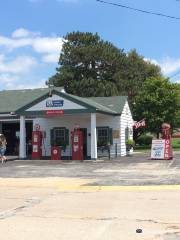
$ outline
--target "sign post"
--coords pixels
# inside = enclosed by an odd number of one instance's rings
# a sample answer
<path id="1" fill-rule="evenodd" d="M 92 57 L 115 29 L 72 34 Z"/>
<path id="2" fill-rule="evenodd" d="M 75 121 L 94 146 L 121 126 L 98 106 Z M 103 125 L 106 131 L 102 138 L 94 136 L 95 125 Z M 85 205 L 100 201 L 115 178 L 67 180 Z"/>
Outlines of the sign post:
<path id="1" fill-rule="evenodd" d="M 169 124 L 165 123 L 163 124 L 162 125 L 162 139 L 158 140 L 152 140 L 151 155 L 151 159 L 156 159 L 169 160 L 173 159 L 172 148 L 171 144 L 170 129 L 171 129 Z"/>

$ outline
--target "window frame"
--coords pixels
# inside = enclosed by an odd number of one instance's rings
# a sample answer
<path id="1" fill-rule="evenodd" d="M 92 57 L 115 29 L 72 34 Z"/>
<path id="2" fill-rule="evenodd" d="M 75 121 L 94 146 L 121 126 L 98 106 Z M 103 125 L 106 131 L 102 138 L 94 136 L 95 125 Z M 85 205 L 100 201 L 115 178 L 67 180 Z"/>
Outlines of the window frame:
<path id="1" fill-rule="evenodd" d="M 101 127 L 97 127 L 97 144 L 98 148 L 100 146 L 107 146 L 110 141 L 109 140 L 109 129 L 111 129 L 107 126 L 99 126 Z M 99 137 L 99 130 L 100 132 L 102 130 L 106 130 L 107 131 L 107 135 L 105 140 L 102 135 L 102 138 L 101 141 L 99 138 L 101 138 L 101 137 Z"/>
<path id="2" fill-rule="evenodd" d="M 66 141 L 66 129 L 62 127 L 58 128 L 54 128 L 53 131 L 54 142 L 59 142 L 57 141 L 64 142 Z M 62 135 L 60 134 L 63 133 Z"/>
<path id="3" fill-rule="evenodd" d="M 65 127 L 55 127 L 51 129 L 51 146 L 60 146 L 66 148 L 67 145 L 69 145 L 69 130 Z M 56 132 L 60 130 L 63 130 L 64 131 L 64 135 L 62 139 L 59 138 L 59 140 L 57 140 L 58 135 L 57 137 Z"/>

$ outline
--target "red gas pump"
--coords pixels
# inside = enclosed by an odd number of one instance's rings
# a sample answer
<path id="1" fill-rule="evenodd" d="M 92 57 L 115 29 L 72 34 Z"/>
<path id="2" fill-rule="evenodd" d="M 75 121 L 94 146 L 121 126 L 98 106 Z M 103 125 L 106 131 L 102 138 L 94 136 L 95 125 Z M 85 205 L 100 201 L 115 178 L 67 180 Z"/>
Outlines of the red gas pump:
<path id="1" fill-rule="evenodd" d="M 71 134 L 72 150 L 72 160 L 82 160 L 84 159 L 83 152 L 83 134 L 81 130 L 79 129 L 74 129 L 73 133 L 72 131 Z"/>
<path id="2" fill-rule="evenodd" d="M 51 147 L 51 160 L 61 160 L 61 148 L 57 146 L 55 147 Z"/>
<path id="3" fill-rule="evenodd" d="M 33 131 L 32 134 L 32 159 L 41 159 L 42 155 L 42 132 L 40 131 Z"/>

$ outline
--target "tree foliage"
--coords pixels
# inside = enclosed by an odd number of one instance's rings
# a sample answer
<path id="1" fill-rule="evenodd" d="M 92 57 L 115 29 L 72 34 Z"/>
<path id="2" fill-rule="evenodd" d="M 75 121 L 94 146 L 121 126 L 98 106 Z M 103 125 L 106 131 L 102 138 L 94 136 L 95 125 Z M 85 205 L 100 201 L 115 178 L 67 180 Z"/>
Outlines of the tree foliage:
<path id="1" fill-rule="evenodd" d="M 161 131 L 161 127 L 162 123 L 167 122 L 171 124 L 172 128 L 179 127 L 180 123 L 178 116 L 180 108 L 179 93 L 178 88 L 179 90 L 179 85 L 173 84 L 167 79 L 163 77 L 157 78 L 151 78 L 147 80 L 144 84 L 143 88 L 136 98 L 135 110 L 137 119 L 146 118 L 146 131 L 153 132 L 158 136 Z"/>
<path id="2" fill-rule="evenodd" d="M 132 110 L 134 120 L 139 120 L 146 117 L 147 127 L 138 132 L 140 133 L 146 130 L 152 132 L 159 133 L 162 122 L 169 122 L 175 129 L 180 123 L 180 84 L 172 84 L 169 80 L 164 78 L 161 73 L 161 69 L 157 66 L 146 60 L 135 51 L 137 50 L 132 50 L 128 53 L 125 53 L 124 50 L 116 47 L 111 43 L 103 40 L 97 34 L 78 32 L 67 33 L 59 59 L 59 65 L 57 69 L 56 74 L 49 79 L 50 83 L 52 83 L 56 86 L 64 86 L 66 92 L 83 97 L 101 96 L 128 95 L 130 106 Z"/>
<path id="3" fill-rule="evenodd" d="M 131 106 L 135 100 L 135 98 L 138 94 L 139 92 L 142 88 L 146 79 L 153 77 L 157 77 L 161 76 L 161 72 L 159 67 L 153 64 L 148 61 L 145 61 L 144 58 L 137 53 L 136 50 L 131 50 L 126 56 L 126 62 L 125 69 L 119 71 L 115 76 L 115 78 L 120 81 L 118 81 L 118 89 L 120 94 L 123 94 L 128 95 L 129 102 Z"/>
<path id="4" fill-rule="evenodd" d="M 160 75 L 160 68 L 146 61 L 145 61 L 143 57 L 139 56 L 135 50 L 133 50 L 127 54 L 121 49 L 119 49 L 109 42 L 102 40 L 97 34 L 77 32 L 73 32 L 66 35 L 65 40 L 59 60 L 59 66 L 56 73 L 50 80 L 56 86 L 64 86 L 66 91 L 69 93 L 84 97 L 99 96 L 128 95 L 130 104 L 133 102 L 133 99 L 137 94 L 147 77 L 154 77 Z"/>
<path id="5" fill-rule="evenodd" d="M 122 50 L 117 48 L 108 42 L 104 42 L 97 34 L 93 35 L 92 33 L 73 32 L 66 35 L 66 41 L 63 46 L 59 61 L 60 66 L 57 70 L 57 73 L 51 79 L 50 77 L 50 82 L 53 82 L 55 86 L 64 86 L 67 92 L 73 94 L 80 96 L 88 97 L 93 96 L 107 96 L 118 95 L 117 81 L 113 77 L 120 67 L 123 66 L 125 59 L 125 54 Z"/>

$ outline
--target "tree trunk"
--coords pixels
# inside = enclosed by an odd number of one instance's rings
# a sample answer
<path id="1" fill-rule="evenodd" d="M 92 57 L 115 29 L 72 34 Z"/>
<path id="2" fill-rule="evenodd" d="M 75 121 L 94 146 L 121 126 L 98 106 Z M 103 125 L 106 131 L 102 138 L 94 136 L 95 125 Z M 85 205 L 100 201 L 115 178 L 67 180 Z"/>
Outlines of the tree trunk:
<path id="1" fill-rule="evenodd" d="M 155 134 L 157 135 L 157 139 L 159 139 L 160 133 L 158 132 Z"/>

